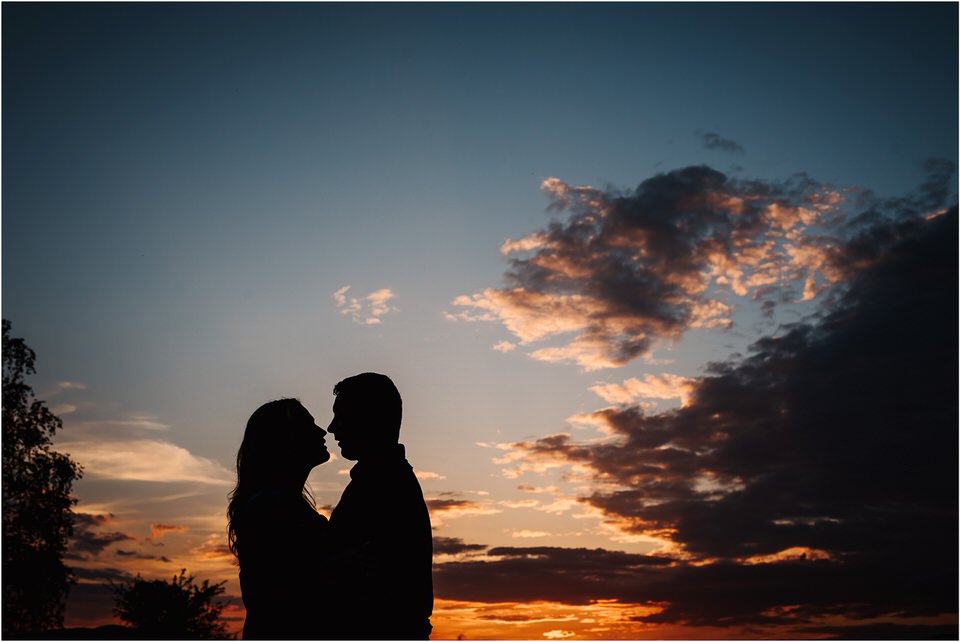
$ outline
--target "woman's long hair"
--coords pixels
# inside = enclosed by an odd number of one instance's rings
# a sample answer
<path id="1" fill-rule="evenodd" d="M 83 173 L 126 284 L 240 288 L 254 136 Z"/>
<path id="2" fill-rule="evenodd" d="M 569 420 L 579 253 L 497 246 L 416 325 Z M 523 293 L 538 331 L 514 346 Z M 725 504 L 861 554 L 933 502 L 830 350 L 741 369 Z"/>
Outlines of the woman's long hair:
<path id="1" fill-rule="evenodd" d="M 239 558 L 239 535 L 242 530 L 241 508 L 256 493 L 270 486 L 276 486 L 278 481 L 290 475 L 290 449 L 296 447 L 289 438 L 289 428 L 308 412 L 297 399 L 283 398 L 263 404 L 249 417 L 236 461 L 237 482 L 229 496 L 228 513 L 228 545 L 232 553 Z M 315 501 L 305 486 L 301 495 L 314 507 Z"/>

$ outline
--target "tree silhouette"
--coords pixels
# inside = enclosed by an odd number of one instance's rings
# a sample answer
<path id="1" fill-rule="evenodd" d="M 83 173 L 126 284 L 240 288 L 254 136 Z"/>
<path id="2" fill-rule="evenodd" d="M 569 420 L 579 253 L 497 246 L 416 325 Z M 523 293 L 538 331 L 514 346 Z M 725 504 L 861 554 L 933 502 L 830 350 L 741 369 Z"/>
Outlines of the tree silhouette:
<path id="1" fill-rule="evenodd" d="M 186 569 L 181 569 L 180 575 L 174 575 L 170 582 L 162 580 L 145 580 L 138 574 L 131 584 L 113 584 L 116 597 L 114 613 L 135 629 L 134 636 L 139 639 L 223 639 L 228 637 L 226 625 L 219 617 L 226 604 L 213 599 L 224 592 L 223 582 L 211 584 L 207 579 L 197 586 L 192 575 L 186 575 Z"/>
<path id="2" fill-rule="evenodd" d="M 51 439 L 62 426 L 61 420 L 36 398 L 31 387 L 24 382 L 24 376 L 34 373 L 35 354 L 22 339 L 9 337 L 11 325 L 5 318 L 2 323 L 2 350 L 3 366 L 2 387 L 2 487 L 3 521 L 2 628 L 4 636 L 29 634 L 62 627 L 65 600 L 73 575 L 63 562 L 63 555 L 73 528 L 72 506 L 77 502 L 71 495 L 72 485 L 82 474 L 80 466 L 65 455 L 51 450 Z"/>

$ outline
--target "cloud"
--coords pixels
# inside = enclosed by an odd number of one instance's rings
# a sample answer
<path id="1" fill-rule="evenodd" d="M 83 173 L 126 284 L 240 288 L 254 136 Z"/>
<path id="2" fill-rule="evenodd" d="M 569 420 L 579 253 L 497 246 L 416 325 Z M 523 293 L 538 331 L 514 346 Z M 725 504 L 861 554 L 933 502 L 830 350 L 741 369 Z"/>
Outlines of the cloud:
<path id="1" fill-rule="evenodd" d="M 430 513 L 432 522 L 436 525 L 441 523 L 445 520 L 471 515 L 486 515 L 500 513 L 501 510 L 484 503 L 461 499 L 451 498 L 432 498 L 425 500 Z"/>
<path id="2" fill-rule="evenodd" d="M 511 537 L 515 538 L 528 539 L 548 537 L 551 533 L 544 531 L 537 531 L 525 529 L 511 532 Z"/>
<path id="3" fill-rule="evenodd" d="M 106 479 L 130 481 L 169 482 L 188 482 L 213 485 L 230 485 L 233 481 L 233 474 L 221 465 L 213 460 L 195 455 L 186 449 L 169 442 L 149 439 L 113 440 L 94 438 L 82 441 L 61 441 L 57 443 L 58 450 L 67 453 L 84 467 L 85 477 L 91 479 Z"/>
<path id="4" fill-rule="evenodd" d="M 637 358 L 647 357 L 659 342 L 678 339 L 690 328 L 725 328 L 731 326 L 734 309 L 743 301 L 760 301 L 771 310 L 783 300 L 795 302 L 813 298 L 830 285 L 847 277 L 845 266 L 832 261 L 833 232 L 845 201 L 840 192 L 801 175 L 785 182 L 734 180 L 707 166 L 695 166 L 655 175 L 628 193 L 572 185 L 551 177 L 542 184 L 552 198 L 551 210 L 571 212 L 567 221 L 553 220 L 546 228 L 504 244 L 500 250 L 511 257 L 505 286 L 455 298 L 452 304 L 462 310 L 446 318 L 462 321 L 499 321 L 524 346 L 538 343 L 528 354 L 538 360 L 575 363 L 587 370 L 621 366 Z"/>
<path id="5" fill-rule="evenodd" d="M 434 583 L 437 596 L 446 599 L 497 602 L 545 600 L 573 604 L 587 604 L 599 599 L 616 599 L 625 597 L 627 588 L 635 586 L 637 574 L 645 575 L 650 569 L 667 566 L 673 563 L 669 558 L 600 549 L 548 547 L 497 547 L 488 550 L 484 560 L 466 560 L 442 563 L 435 566 Z"/>
<path id="6" fill-rule="evenodd" d="M 347 293 L 351 286 L 346 285 L 335 292 L 332 296 L 341 314 L 350 316 L 354 322 L 366 325 L 380 324 L 384 316 L 390 313 L 399 312 L 398 308 L 391 306 L 388 302 L 396 296 L 389 288 L 381 288 L 361 297 L 348 297 Z"/>
<path id="7" fill-rule="evenodd" d="M 495 448 L 504 451 L 503 456 L 493 459 L 493 463 L 505 466 L 501 473 L 506 477 L 512 479 L 531 473 L 543 474 L 552 470 L 576 466 L 576 460 L 571 456 L 570 443 L 570 435 L 566 433 L 558 433 L 532 441 L 497 443 L 483 443 L 478 445 Z M 580 472 L 590 472 L 588 468 L 578 467 Z"/>
<path id="8" fill-rule="evenodd" d="M 689 396 L 695 386 L 696 380 L 692 378 L 666 373 L 659 375 L 647 374 L 642 381 L 636 378 L 627 379 L 621 384 L 597 384 L 589 388 L 599 396 L 610 403 L 627 404 L 639 399 L 670 399 L 679 398 L 682 405 L 686 405 Z"/>
<path id="9" fill-rule="evenodd" d="M 536 499 L 524 499 L 520 500 L 499 500 L 499 504 L 509 508 L 532 508 L 538 506 L 540 502 Z"/>
<path id="10" fill-rule="evenodd" d="M 945 624 L 903 624 L 888 622 L 851 625 L 832 625 L 797 627 L 794 633 L 835 636 L 831 639 L 884 640 L 938 640 L 955 639 L 957 632 L 956 622 Z"/>
<path id="11" fill-rule="evenodd" d="M 80 382 L 68 381 L 58 381 L 50 388 L 44 391 L 41 397 L 45 399 L 51 398 L 69 390 L 82 390 L 86 389 L 86 385 Z"/>
<path id="12" fill-rule="evenodd" d="M 433 541 L 433 551 L 435 555 L 452 555 L 473 552 L 478 552 L 487 549 L 487 545 L 477 544 L 467 544 L 460 538 L 434 536 Z"/>
<path id="13" fill-rule="evenodd" d="M 127 419 L 105 420 L 95 420 L 72 423 L 71 428 L 78 428 L 90 431 L 108 432 L 112 434 L 139 434 L 145 432 L 154 432 L 167 430 L 170 426 L 160 422 L 152 415 L 139 413 L 131 416 Z"/>
<path id="14" fill-rule="evenodd" d="M 81 567 L 72 569 L 78 579 L 83 580 L 97 582 L 126 582 L 133 579 L 133 575 L 124 570 L 110 567 L 86 568 Z"/>
<path id="15" fill-rule="evenodd" d="M 60 416 L 73 413 L 77 410 L 77 406 L 74 404 L 60 404 L 51 408 L 51 411 L 56 415 Z"/>
<path id="16" fill-rule="evenodd" d="M 94 529 L 110 522 L 113 516 L 98 515 L 83 513 L 74 513 L 74 532 L 69 542 L 67 555 L 69 559 L 80 560 L 89 559 L 89 555 L 98 556 L 109 546 L 115 543 L 134 540 L 135 538 L 128 534 L 121 532 L 98 532 Z"/>
<path id="17" fill-rule="evenodd" d="M 150 527 L 151 531 L 151 538 L 156 539 L 161 537 L 167 533 L 172 532 L 186 532 L 189 528 L 184 525 L 175 525 L 160 523 L 151 523 Z"/>
<path id="18" fill-rule="evenodd" d="M 417 478 L 422 481 L 431 480 L 443 480 L 447 478 L 444 475 L 434 472 L 415 469 L 414 471 Z"/>
<path id="19" fill-rule="evenodd" d="M 697 131 L 696 133 L 702 140 L 703 147 L 710 150 L 721 151 L 731 153 L 744 153 L 745 149 L 740 145 L 734 141 L 723 137 L 713 132 L 705 132 Z"/>
<path id="20" fill-rule="evenodd" d="M 561 492 L 559 488 L 555 486 L 542 487 L 536 486 L 532 486 L 525 484 L 519 484 L 516 489 L 526 492 L 541 494 L 541 493 L 558 494 Z"/>
<path id="21" fill-rule="evenodd" d="M 234 563 L 235 557 L 225 542 L 225 537 L 221 535 L 211 535 L 205 542 L 190 550 L 191 554 L 202 560 L 212 560 L 227 559 Z"/>
<path id="22" fill-rule="evenodd" d="M 503 547 L 490 549 L 482 559 L 443 562 L 435 566 L 434 583 L 437 598 L 493 603 L 550 601 L 566 604 L 592 605 L 609 602 L 635 606 L 632 620 L 641 625 L 673 624 L 694 627 L 777 626 L 810 626 L 819 623 L 837 626 L 845 622 L 887 616 L 928 617 L 955 612 L 955 592 L 942 590 L 955 571 L 943 567 L 935 576 L 929 567 L 916 576 L 902 575 L 910 566 L 896 562 L 887 567 L 853 562 L 842 564 L 819 560 L 797 559 L 751 565 L 723 561 L 695 564 L 663 556 L 641 555 L 603 549 L 544 547 Z M 909 582 L 894 582 L 886 573 L 892 571 Z"/>
<path id="23" fill-rule="evenodd" d="M 556 554 L 527 558 L 523 573 L 532 583 L 498 590 L 491 585 L 509 571 L 522 572 L 512 556 L 480 566 L 447 566 L 438 585 L 465 599 L 585 599 L 586 595 L 661 605 L 660 611 L 636 618 L 641 623 L 703 626 L 811 624 L 814 619 L 840 628 L 837 618 L 938 617 L 956 613 L 957 520 L 956 327 L 957 207 L 931 218 L 913 205 L 930 203 L 923 196 L 876 202 L 847 228 L 849 235 L 832 252 L 833 263 L 851 271 L 843 288 L 824 300 L 817 315 L 757 341 L 747 356 L 712 364 L 705 375 L 691 385 L 686 406 L 652 414 L 638 404 L 607 408 L 592 413 L 596 421 L 605 423 L 613 439 L 578 444 L 567 433 L 510 445 L 510 457 L 501 463 L 523 473 L 568 465 L 590 474 L 598 488 L 579 497 L 624 531 L 669 542 L 674 565 L 632 573 L 629 579 L 600 564 L 597 583 L 552 590 L 570 570 Z M 470 577 L 471 588 L 460 590 L 459 578 Z M 551 588 L 534 590 L 533 580 Z"/>
<path id="24" fill-rule="evenodd" d="M 649 610 L 633 605 L 621 605 L 609 602 L 597 603 L 581 606 L 542 601 L 489 603 L 448 600 L 436 598 L 434 610 L 434 636 L 438 639 L 499 639 L 530 640 L 541 638 L 544 633 L 562 626 L 564 630 L 576 631 L 578 637 L 585 639 L 636 639 L 635 633 L 644 627 L 629 622 L 629 616 Z"/>
<path id="25" fill-rule="evenodd" d="M 142 553 L 137 551 L 130 551 L 119 549 L 114 553 L 118 556 L 136 559 L 151 560 L 156 560 L 168 563 L 172 561 L 168 557 Z"/>

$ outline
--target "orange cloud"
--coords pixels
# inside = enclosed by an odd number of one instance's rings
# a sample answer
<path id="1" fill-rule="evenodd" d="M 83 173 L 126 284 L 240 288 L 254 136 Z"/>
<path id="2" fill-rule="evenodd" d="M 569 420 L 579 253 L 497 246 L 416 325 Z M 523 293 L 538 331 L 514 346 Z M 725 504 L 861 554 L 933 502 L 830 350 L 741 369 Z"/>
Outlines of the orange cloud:
<path id="1" fill-rule="evenodd" d="M 184 525 L 175 525 L 159 523 L 153 523 L 150 525 L 151 531 L 151 538 L 159 538 L 170 532 L 186 532 L 189 528 Z"/>
<path id="2" fill-rule="evenodd" d="M 415 469 L 414 471 L 415 475 L 418 479 L 422 481 L 429 480 L 442 480 L 447 478 L 444 475 L 434 472 Z"/>
<path id="3" fill-rule="evenodd" d="M 668 373 L 664 373 L 660 375 L 646 374 L 642 380 L 635 378 L 626 379 L 622 384 L 609 383 L 593 385 L 590 389 L 602 398 L 610 403 L 623 404 L 631 403 L 639 399 L 670 399 L 679 398 L 682 405 L 686 405 L 689 396 L 695 388 L 696 379 Z"/>
<path id="4" fill-rule="evenodd" d="M 651 631 L 660 628 L 630 620 L 630 618 L 657 611 L 656 609 L 635 604 L 622 604 L 607 600 L 598 600 L 586 605 L 574 605 L 538 600 L 526 602 L 496 602 L 490 603 L 438 598 L 431 618 L 434 628 L 430 638 L 437 640 L 468 639 L 497 639 L 514 640 L 557 639 L 558 631 L 566 638 L 589 639 L 640 639 L 642 631 Z"/>
<path id="5" fill-rule="evenodd" d="M 373 325 L 380 324 L 383 317 L 390 313 L 399 312 L 398 308 L 394 307 L 388 303 L 397 296 L 388 288 L 380 288 L 362 297 L 348 297 L 347 293 L 351 286 L 347 285 L 334 292 L 332 296 L 341 314 L 350 316 L 354 322 L 365 325 Z"/>
<path id="6" fill-rule="evenodd" d="M 844 200 L 834 189 L 805 179 L 780 184 L 733 180 L 705 166 L 684 168 L 649 178 L 633 191 L 624 193 L 568 184 L 556 178 L 547 178 L 542 185 L 552 198 L 551 210 L 570 212 L 570 218 L 506 243 L 499 249 L 511 258 L 505 286 L 456 297 L 452 303 L 462 311 L 445 314 L 449 320 L 500 322 L 520 343 L 500 342 L 494 348 L 501 351 L 548 340 L 553 343 L 533 348 L 528 355 L 541 361 L 574 363 L 587 371 L 621 366 L 639 357 L 648 357 L 659 340 L 675 340 L 690 328 L 729 328 L 737 303 L 731 297 L 761 297 L 769 310 L 783 300 L 807 300 L 844 276 L 823 253 L 830 253 L 820 229 L 834 218 Z M 795 287 L 803 293 L 787 295 Z"/>
<path id="7" fill-rule="evenodd" d="M 503 511 L 486 503 L 454 498 L 442 498 L 430 498 L 425 500 L 434 526 L 441 525 L 447 520 L 467 516 L 478 516 L 496 514 Z"/>

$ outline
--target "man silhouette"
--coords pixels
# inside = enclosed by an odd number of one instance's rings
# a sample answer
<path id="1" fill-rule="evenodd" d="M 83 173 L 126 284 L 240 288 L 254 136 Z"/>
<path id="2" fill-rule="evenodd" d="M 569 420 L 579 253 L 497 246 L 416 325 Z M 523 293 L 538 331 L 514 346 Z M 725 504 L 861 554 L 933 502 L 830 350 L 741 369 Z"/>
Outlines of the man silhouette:
<path id="1" fill-rule="evenodd" d="M 429 516 L 420 486 L 399 442 L 402 402 L 397 388 L 387 376 L 374 373 L 363 373 L 343 380 L 335 386 L 334 418 L 327 431 L 337 440 L 343 457 L 358 462 L 350 471 L 351 478 L 330 518 L 331 541 L 343 567 L 343 582 L 337 586 L 333 599 L 336 634 L 343 639 L 428 639 L 432 627 L 429 620 L 433 606 L 432 573 L 432 531 Z"/>

